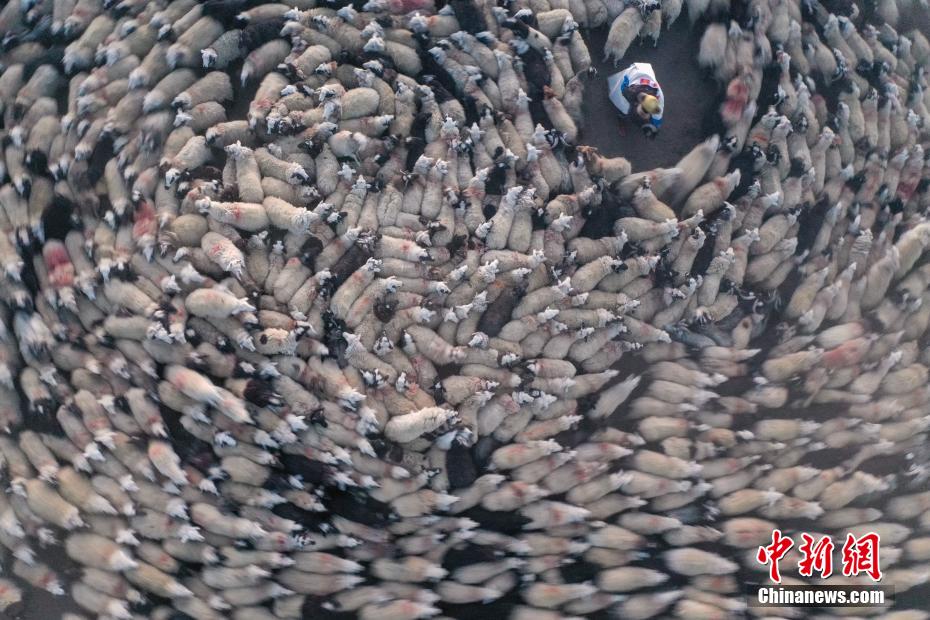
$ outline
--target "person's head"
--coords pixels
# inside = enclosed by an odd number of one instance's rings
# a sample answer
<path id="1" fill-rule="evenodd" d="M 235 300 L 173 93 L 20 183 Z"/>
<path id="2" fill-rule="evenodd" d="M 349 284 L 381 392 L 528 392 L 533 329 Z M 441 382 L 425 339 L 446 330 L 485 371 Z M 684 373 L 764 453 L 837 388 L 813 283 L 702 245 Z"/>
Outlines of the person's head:
<path id="1" fill-rule="evenodd" d="M 650 115 L 658 113 L 660 109 L 658 99 L 653 95 L 642 93 L 639 98 L 641 108 Z"/>

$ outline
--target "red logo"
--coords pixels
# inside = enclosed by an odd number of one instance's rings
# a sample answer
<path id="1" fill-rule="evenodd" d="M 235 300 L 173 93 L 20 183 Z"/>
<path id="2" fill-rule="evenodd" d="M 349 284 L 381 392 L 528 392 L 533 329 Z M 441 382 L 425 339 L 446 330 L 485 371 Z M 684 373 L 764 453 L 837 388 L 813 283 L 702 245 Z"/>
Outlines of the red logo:
<path id="1" fill-rule="evenodd" d="M 781 583 L 781 578 L 778 563 L 794 545 L 793 540 L 789 537 L 783 537 L 780 530 L 777 529 L 773 531 L 771 544 L 764 547 L 759 547 L 757 554 L 757 560 L 762 564 L 770 564 L 770 579 L 775 583 Z"/>
<path id="2" fill-rule="evenodd" d="M 799 551 L 802 553 L 803 557 L 799 562 L 799 575 L 807 577 L 811 577 L 816 569 L 822 578 L 827 578 L 833 573 L 833 563 L 832 556 L 835 545 L 829 537 L 824 536 L 814 545 L 814 538 L 805 533 L 802 536 L 804 543 L 799 547 Z"/>
<path id="3" fill-rule="evenodd" d="M 851 532 L 847 537 L 842 549 L 843 563 L 842 571 L 844 576 L 857 576 L 863 572 L 869 575 L 873 581 L 880 581 L 882 577 L 879 562 L 879 553 L 880 539 L 877 533 L 867 533 L 857 539 Z"/>
<path id="4" fill-rule="evenodd" d="M 849 533 L 842 548 L 842 574 L 846 577 L 853 577 L 863 573 L 867 575 L 874 581 L 880 581 L 882 577 L 879 558 L 880 538 L 877 533 L 869 532 L 858 538 Z M 833 574 L 833 552 L 835 548 L 834 542 L 827 535 L 818 540 L 806 533 L 801 533 L 803 543 L 797 548 L 803 557 L 798 563 L 800 577 L 813 577 L 815 570 L 823 580 Z M 776 529 L 772 534 L 772 543 L 758 548 L 756 559 L 761 564 L 769 566 L 770 578 L 773 583 L 781 583 L 779 562 L 795 544 L 791 537 L 783 536 L 780 530 Z"/>

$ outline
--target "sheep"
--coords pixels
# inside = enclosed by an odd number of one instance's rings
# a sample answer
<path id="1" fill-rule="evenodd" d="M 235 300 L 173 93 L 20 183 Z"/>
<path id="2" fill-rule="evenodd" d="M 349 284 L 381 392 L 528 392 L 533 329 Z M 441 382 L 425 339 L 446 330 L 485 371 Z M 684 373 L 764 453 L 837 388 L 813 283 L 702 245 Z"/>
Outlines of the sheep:
<path id="1" fill-rule="evenodd" d="M 618 66 L 625 55 L 627 50 L 639 34 L 645 24 L 644 18 L 641 12 L 634 7 L 627 7 L 613 22 L 608 33 L 604 48 L 603 62 L 608 62 L 612 57 L 614 66 Z"/>
<path id="2" fill-rule="evenodd" d="M 705 30 L 700 43 L 698 54 L 698 64 L 703 67 L 709 70 L 714 71 L 723 64 L 728 42 L 728 35 L 726 26 L 721 23 L 712 23 Z"/>
<path id="3" fill-rule="evenodd" d="M 704 177 L 715 155 L 720 144 L 719 136 L 713 135 L 694 148 L 674 166 L 682 171 L 676 183 L 661 198 L 673 206 L 678 206 L 687 198 Z"/>
<path id="4" fill-rule="evenodd" d="M 723 177 L 719 177 L 695 189 L 687 199 L 682 208 L 682 215 L 691 216 L 701 211 L 706 215 L 713 213 L 721 207 L 725 201 L 740 182 L 741 173 L 738 169 Z"/>

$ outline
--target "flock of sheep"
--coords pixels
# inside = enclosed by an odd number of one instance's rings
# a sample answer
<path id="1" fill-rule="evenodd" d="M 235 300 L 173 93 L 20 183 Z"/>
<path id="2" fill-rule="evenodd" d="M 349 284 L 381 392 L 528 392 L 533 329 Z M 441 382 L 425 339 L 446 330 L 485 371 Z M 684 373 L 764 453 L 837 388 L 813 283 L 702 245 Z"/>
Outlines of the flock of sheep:
<path id="1" fill-rule="evenodd" d="M 292 619 L 344 614 L 376 620 L 478 616 L 541 620 L 575 617 L 801 618 L 811 609 L 746 607 L 749 584 L 767 582 L 769 568 L 756 559 L 776 528 L 791 536 L 880 533 L 883 580 L 900 597 L 930 580 L 930 386 L 930 261 L 927 65 L 930 43 L 907 23 L 923 6 L 879 0 L 864 14 L 849 1 L 777 0 L 512 0 L 495 5 L 487 0 L 370 0 L 363 5 L 311 0 L 10 0 L 0 10 L 0 228 L 0 479 L 0 614 L 46 614 L 43 591 L 71 598 L 63 618 Z M 703 33 L 697 59 L 721 86 L 721 128 L 671 167 L 633 172 L 628 161 L 584 146 L 584 85 L 595 76 L 584 32 L 609 25 L 604 57 L 624 64 L 637 37 L 653 40 L 683 12 Z M 896 607 L 816 610 L 818 618 L 861 616 L 921 620 L 930 616 L 901 602 Z M 798 545 L 782 561 L 783 583 L 818 583 L 797 576 Z M 825 584 L 872 584 L 871 578 L 833 576 Z"/>

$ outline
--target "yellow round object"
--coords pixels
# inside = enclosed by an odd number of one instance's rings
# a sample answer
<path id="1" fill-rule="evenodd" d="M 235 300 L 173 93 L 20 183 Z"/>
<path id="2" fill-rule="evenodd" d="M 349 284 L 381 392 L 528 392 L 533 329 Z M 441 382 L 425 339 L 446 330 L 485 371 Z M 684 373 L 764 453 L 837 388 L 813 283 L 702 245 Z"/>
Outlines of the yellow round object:
<path id="1" fill-rule="evenodd" d="M 646 95 L 643 99 L 641 103 L 642 108 L 647 112 L 651 114 L 656 114 L 659 110 L 659 104 L 658 99 L 654 96 L 650 95 Z"/>

